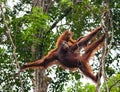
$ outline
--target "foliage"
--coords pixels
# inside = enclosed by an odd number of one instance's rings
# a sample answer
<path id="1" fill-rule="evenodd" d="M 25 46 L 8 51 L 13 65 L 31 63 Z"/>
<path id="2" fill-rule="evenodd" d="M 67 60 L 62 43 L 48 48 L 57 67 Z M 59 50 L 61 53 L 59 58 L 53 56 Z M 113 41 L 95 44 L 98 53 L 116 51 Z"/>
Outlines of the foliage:
<path id="1" fill-rule="evenodd" d="M 17 49 L 16 50 L 17 58 L 20 64 L 20 65 L 35 59 L 38 59 L 35 57 L 37 53 L 41 53 L 43 51 L 45 56 L 45 54 L 51 49 L 55 47 L 54 46 L 58 36 L 66 29 L 71 29 L 74 33 L 74 38 L 76 39 L 87 31 L 101 24 L 101 17 L 105 11 L 106 11 L 107 7 L 103 6 L 103 1 L 97 0 L 82 0 L 82 1 L 78 3 L 72 2 L 77 0 L 54 0 L 52 4 L 49 9 L 48 13 L 43 13 L 42 8 L 36 7 L 32 7 L 32 0 L 23 0 L 19 1 L 17 0 L 13 0 L 14 3 L 13 6 L 9 6 L 8 2 L 10 1 L 8 0 L 2 0 L 2 4 L 5 5 L 4 12 L 6 20 L 7 23 L 11 33 L 12 38 L 15 44 Z M 1 15 L 0 14 L 0 71 L 0 90 L 2 91 L 6 91 L 21 92 L 20 82 L 18 76 L 14 75 L 19 71 L 17 70 L 15 61 L 13 57 L 13 49 L 11 44 L 6 34 L 5 35 L 5 30 L 3 22 Z M 111 12 L 111 16 L 113 24 L 112 27 L 113 29 L 108 30 L 109 32 L 114 31 L 114 37 L 112 45 L 112 47 L 106 58 L 105 67 L 108 78 L 109 76 L 108 83 L 110 89 L 111 87 L 111 92 L 116 92 L 120 91 L 119 86 L 120 83 L 114 84 L 119 80 L 120 64 L 120 29 L 120 17 L 119 19 L 120 11 L 120 1 L 118 0 L 112 0 L 109 7 Z M 54 76 L 49 85 L 48 90 L 52 92 L 59 92 L 63 91 L 70 92 L 92 92 L 95 90 L 95 86 L 90 84 L 85 84 L 80 81 L 81 77 L 82 79 L 81 73 L 80 75 L 78 71 L 72 73 L 66 70 L 65 71 L 60 68 L 52 67 L 47 70 L 46 73 L 49 77 L 52 73 Z M 33 89 L 33 85 L 32 81 L 33 77 L 33 71 L 28 71 L 22 73 L 22 79 L 25 92 L 29 92 L 29 90 Z M 54 28 L 50 30 L 51 26 L 57 21 L 57 23 Z M 105 85 L 104 84 L 101 91 L 105 92 Z M 96 59 L 100 60 L 100 54 L 97 53 L 98 58 Z M 94 69 L 98 69 L 98 65 L 92 68 Z M 37 51 L 33 51 L 37 48 L 39 48 L 39 50 Z M 68 85 L 71 81 L 72 85 Z M 0 13 L 1 14 L 1 10 Z"/>
<path id="2" fill-rule="evenodd" d="M 109 91 L 112 92 L 119 92 L 120 90 L 120 74 L 118 74 L 120 73 L 116 74 L 112 76 L 109 78 L 108 77 L 108 81 Z M 105 84 L 103 84 L 103 87 L 101 91 L 104 92 L 106 91 Z"/>
<path id="3" fill-rule="evenodd" d="M 90 84 L 89 83 L 84 85 L 84 87 L 82 83 L 78 81 L 75 85 L 70 88 L 71 87 L 67 88 L 66 92 L 94 92 L 95 90 L 95 86 Z"/>

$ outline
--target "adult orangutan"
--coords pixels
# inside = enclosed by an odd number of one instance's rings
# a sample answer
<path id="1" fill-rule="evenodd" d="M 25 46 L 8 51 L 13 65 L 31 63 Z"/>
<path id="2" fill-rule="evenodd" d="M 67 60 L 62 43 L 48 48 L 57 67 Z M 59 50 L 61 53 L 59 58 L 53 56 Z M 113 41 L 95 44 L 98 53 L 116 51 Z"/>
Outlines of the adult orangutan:
<path id="1" fill-rule="evenodd" d="M 97 82 L 98 78 L 98 76 L 94 74 L 88 62 L 89 62 L 90 57 L 92 57 L 93 56 L 95 51 L 99 50 L 103 45 L 104 40 L 105 38 L 105 34 L 101 35 L 97 40 L 92 43 L 88 43 L 94 38 L 95 38 L 95 37 L 100 30 L 102 30 L 102 27 L 97 27 L 97 28 L 91 31 L 88 35 L 81 37 L 77 40 L 73 40 L 72 37 L 72 32 L 68 30 L 65 31 L 58 39 L 56 43 L 56 48 L 50 51 L 47 55 L 40 59 L 36 61 L 28 63 L 22 66 L 20 71 L 21 71 L 28 68 L 34 68 L 32 69 L 39 68 L 46 69 L 52 65 L 54 64 L 58 64 L 61 65 L 62 68 L 66 69 L 66 68 L 72 71 L 78 69 L 80 69 L 82 71 L 84 75 L 90 78 L 95 82 Z M 85 50 L 83 54 L 81 56 L 80 53 L 81 48 L 84 48 Z"/>

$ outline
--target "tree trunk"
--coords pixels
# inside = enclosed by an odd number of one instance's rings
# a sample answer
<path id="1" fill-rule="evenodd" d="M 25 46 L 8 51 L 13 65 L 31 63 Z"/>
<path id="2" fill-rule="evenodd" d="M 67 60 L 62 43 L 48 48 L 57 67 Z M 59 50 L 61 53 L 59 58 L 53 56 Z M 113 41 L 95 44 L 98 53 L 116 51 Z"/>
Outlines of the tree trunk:
<path id="1" fill-rule="evenodd" d="M 47 92 L 48 82 L 46 81 L 47 79 L 46 80 L 47 76 L 45 74 L 45 70 L 41 69 L 39 69 L 35 71 L 35 79 L 34 92 Z M 37 6 L 38 7 L 42 8 L 44 13 L 45 12 L 46 12 L 46 14 L 51 4 L 52 0 L 33 0 L 32 2 L 32 6 L 35 7 Z M 40 45 L 39 43 L 36 49 L 36 54 L 37 52 L 36 59 L 42 58 L 44 54 L 44 40 Z M 41 31 L 38 32 L 41 32 L 37 34 L 40 34 L 36 36 L 39 38 L 45 39 L 41 36 L 45 35 L 43 33 L 42 35 L 42 29 L 38 29 L 41 30 Z"/>

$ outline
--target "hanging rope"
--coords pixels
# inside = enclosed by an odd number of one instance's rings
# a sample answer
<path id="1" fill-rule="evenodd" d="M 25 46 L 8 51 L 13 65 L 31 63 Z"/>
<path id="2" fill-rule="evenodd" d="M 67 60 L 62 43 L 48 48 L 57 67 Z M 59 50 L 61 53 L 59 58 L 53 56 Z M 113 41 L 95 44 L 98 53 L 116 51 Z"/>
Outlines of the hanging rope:
<path id="1" fill-rule="evenodd" d="M 105 71 L 105 60 L 111 48 L 113 40 L 113 34 L 114 36 L 113 32 L 114 33 L 113 31 L 112 18 L 109 6 L 109 1 L 105 2 L 107 3 L 104 2 L 102 3 L 104 8 L 105 8 L 105 10 L 102 15 L 101 18 L 101 25 L 103 26 L 103 30 L 105 33 L 105 39 L 103 49 L 101 61 L 100 64 L 101 62 L 100 66 L 99 75 L 100 76 L 100 74 L 104 75 L 103 76 L 104 81 L 106 86 L 106 92 L 109 92 L 108 83 L 107 79 L 107 75 Z M 101 82 L 100 81 L 100 77 L 99 78 L 99 80 L 97 84 L 96 91 L 96 92 L 100 92 L 100 88 Z M 110 44 L 109 45 L 109 49 L 108 46 L 108 38 L 111 36 L 111 40 Z M 108 31 L 111 32 L 111 35 L 109 34 L 108 35 Z"/>
<path id="2" fill-rule="evenodd" d="M 20 66 L 17 59 L 16 52 L 16 47 L 12 39 L 8 25 L 7 25 L 4 13 L 2 5 L 2 2 L 0 2 L 1 16 L 2 14 L 3 23 L 5 28 L 5 32 L 7 35 L 7 36 L 9 39 L 12 45 L 13 49 L 13 56 L 15 60 L 17 68 L 20 69 Z M 24 89 L 21 76 L 20 75 L 19 73 L 19 79 L 21 84 L 22 92 L 24 92 Z"/>

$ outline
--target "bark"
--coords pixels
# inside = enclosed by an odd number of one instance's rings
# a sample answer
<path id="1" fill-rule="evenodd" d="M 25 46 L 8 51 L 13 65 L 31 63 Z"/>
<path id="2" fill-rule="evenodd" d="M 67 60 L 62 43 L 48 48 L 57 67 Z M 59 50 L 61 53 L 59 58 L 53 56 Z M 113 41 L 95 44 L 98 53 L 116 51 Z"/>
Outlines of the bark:
<path id="1" fill-rule="evenodd" d="M 46 81 L 47 79 L 45 78 L 47 78 L 45 74 L 45 70 L 41 69 L 39 69 L 35 71 L 35 77 L 34 88 L 34 92 L 47 92 L 48 82 Z M 32 2 L 32 6 L 35 7 L 37 6 L 38 7 L 42 8 L 44 13 L 45 11 L 47 13 L 52 1 L 53 0 L 33 0 Z M 43 31 L 38 31 L 41 32 L 36 35 L 38 39 L 39 38 L 42 38 L 43 40 L 41 44 L 38 44 L 37 49 L 36 47 L 36 52 L 37 54 L 35 58 L 36 59 L 42 58 L 44 54 L 44 40 L 43 35 L 45 34 L 40 33 Z M 38 30 L 43 30 L 41 29 L 40 29 Z"/>
<path id="2" fill-rule="evenodd" d="M 50 81 L 45 81 L 51 79 L 49 78 L 45 75 L 45 70 L 40 69 L 35 71 L 35 74 L 36 78 L 35 76 L 34 88 L 34 92 L 47 92 L 48 82 Z M 42 8 L 42 11 L 46 13 L 48 13 L 49 8 L 53 3 L 55 1 L 51 0 L 32 0 L 32 6 L 34 7 L 38 7 Z M 43 54 L 44 50 L 43 52 L 44 48 L 44 38 L 46 37 L 44 33 L 42 36 L 42 33 L 37 33 L 40 35 L 37 35 L 37 38 L 42 38 L 43 40 L 41 44 L 38 44 L 36 51 L 37 55 L 35 58 L 35 59 L 39 59 L 43 57 L 44 53 Z M 64 13 L 59 16 L 58 20 L 56 20 L 47 32 L 48 33 L 56 26 L 59 21 L 60 21 L 71 12 L 72 8 L 71 7 L 67 8 L 64 12 L 63 10 Z M 42 31 L 38 31 L 41 32 L 42 32 L 43 29 L 38 29 Z"/>

